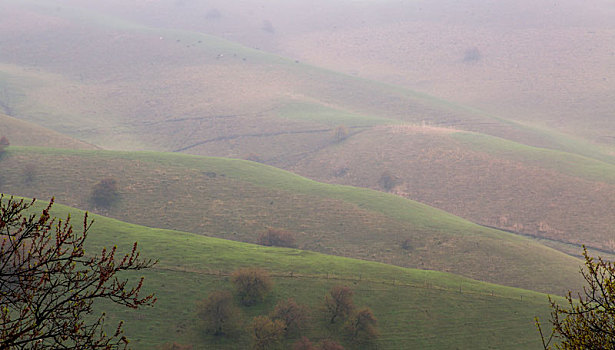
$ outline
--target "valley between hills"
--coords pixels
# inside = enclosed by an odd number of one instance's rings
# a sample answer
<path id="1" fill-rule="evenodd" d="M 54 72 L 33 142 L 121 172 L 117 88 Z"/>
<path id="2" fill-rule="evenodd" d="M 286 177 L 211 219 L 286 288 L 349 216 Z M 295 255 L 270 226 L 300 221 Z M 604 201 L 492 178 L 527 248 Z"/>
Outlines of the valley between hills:
<path id="1" fill-rule="evenodd" d="M 55 197 L 54 214 L 80 224 L 86 210 L 94 219 L 87 248 L 92 251 L 116 245 L 125 251 L 137 240 L 143 256 L 160 260 L 154 268 L 125 276 L 145 275 L 145 289 L 158 295 L 155 307 L 130 311 L 107 302 L 96 306 L 108 313 L 110 322 L 126 320 L 126 333 L 134 349 L 154 349 L 175 342 L 197 349 L 247 349 L 253 343 L 247 331 L 230 338 L 207 335 L 200 327 L 195 306 L 216 290 L 231 290 L 232 271 L 246 266 L 267 269 L 275 283 L 271 293 L 258 305 L 241 308 L 241 326 L 247 330 L 253 318 L 271 311 L 279 300 L 291 297 L 310 308 L 310 321 L 301 334 L 314 340 L 337 339 L 341 329 L 332 329 L 319 316 L 324 295 L 336 284 L 352 287 L 356 304 L 368 306 L 377 318 L 380 336 L 368 346 L 380 349 L 530 349 L 541 347 L 533 317 L 547 320 L 551 309 L 547 294 L 558 300 L 568 292 L 583 290 L 581 247 L 610 260 L 615 256 L 615 177 L 613 53 L 615 12 L 606 0 L 587 5 L 567 0 L 554 9 L 543 3 L 504 1 L 499 5 L 470 0 L 454 3 L 443 1 L 269 1 L 107 1 L 91 5 L 79 0 L 6 0 L 0 4 L 0 132 L 11 144 L 0 150 L 0 191 L 5 197 L 38 198 L 37 207 Z M 274 229 L 293 236 L 287 247 L 263 246 L 262 235 Z M 102 203 L 94 198 L 96 185 L 110 182 L 114 200 Z M 275 345 L 290 349 L 298 334 Z M 338 339 L 347 349 L 364 348 L 346 339 Z"/>

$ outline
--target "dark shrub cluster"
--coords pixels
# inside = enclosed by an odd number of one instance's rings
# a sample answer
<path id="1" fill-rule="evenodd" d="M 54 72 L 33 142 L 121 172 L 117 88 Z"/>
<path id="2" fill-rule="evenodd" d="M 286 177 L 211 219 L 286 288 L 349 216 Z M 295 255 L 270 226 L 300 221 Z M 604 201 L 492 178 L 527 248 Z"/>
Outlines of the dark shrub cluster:
<path id="1" fill-rule="evenodd" d="M 294 235 L 289 231 L 283 229 L 277 228 L 268 228 L 267 231 L 260 234 L 257 241 L 258 244 L 266 246 L 289 247 L 296 247 Z"/>
<path id="2" fill-rule="evenodd" d="M 119 199 L 119 192 L 117 182 L 114 178 L 105 178 L 96 184 L 93 188 L 90 199 L 93 204 L 99 207 L 109 208 L 113 204 Z"/>

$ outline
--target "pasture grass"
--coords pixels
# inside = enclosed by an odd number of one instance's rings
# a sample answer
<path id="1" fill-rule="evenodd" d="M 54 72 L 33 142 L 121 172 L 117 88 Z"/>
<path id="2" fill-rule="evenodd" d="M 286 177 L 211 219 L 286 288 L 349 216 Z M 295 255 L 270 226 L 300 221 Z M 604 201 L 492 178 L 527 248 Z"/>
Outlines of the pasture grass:
<path id="1" fill-rule="evenodd" d="M 311 308 L 311 319 L 304 333 L 313 340 L 328 338 L 340 339 L 340 330 L 323 322 L 320 309 L 325 294 L 333 285 L 342 284 L 350 286 L 355 292 L 355 304 L 360 307 L 369 306 L 378 318 L 381 336 L 377 342 L 378 349 L 466 349 L 530 349 L 539 346 L 539 339 L 533 324 L 533 316 L 546 318 L 549 308 L 546 295 L 530 291 L 485 283 L 442 272 L 409 269 L 371 262 L 332 256 L 293 249 L 264 247 L 176 231 L 148 228 L 91 214 L 94 223 L 88 241 L 87 251 L 94 253 L 104 247 L 115 245 L 125 252 L 136 240 L 143 257 L 159 259 L 158 265 L 153 269 L 129 275 L 134 278 L 144 275 L 146 292 L 156 292 L 158 301 L 155 307 L 134 311 L 103 304 L 97 309 L 108 311 L 110 326 L 120 320 L 126 321 L 126 332 L 134 349 L 151 349 L 162 343 L 172 341 L 193 345 L 195 349 L 246 349 L 251 341 L 245 333 L 230 339 L 215 339 L 206 335 L 200 330 L 195 308 L 196 302 L 217 289 L 232 289 L 227 275 L 238 267 L 255 266 L 268 270 L 274 277 L 275 288 L 262 304 L 242 309 L 244 327 L 247 328 L 252 317 L 270 312 L 278 300 L 292 297 Z M 73 224 L 82 221 L 84 212 L 56 204 L 51 214 L 62 218 L 70 213 Z M 341 338 L 342 342 L 350 348 L 355 348 Z"/>
<path id="2" fill-rule="evenodd" d="M 452 135 L 454 138 L 477 150 L 508 159 L 513 159 L 527 164 L 531 164 L 554 170 L 564 174 L 584 178 L 591 181 L 605 181 L 611 183 L 615 183 L 615 165 L 597 159 L 562 151 L 529 146 L 519 143 L 504 139 L 482 134 L 458 132 Z"/>
<path id="3" fill-rule="evenodd" d="M 566 287 L 580 283 L 577 273 L 579 261 L 528 239 L 500 231 L 482 227 L 438 209 L 393 195 L 367 189 L 347 186 L 322 184 L 276 168 L 248 161 L 164 153 L 61 150 L 11 146 L 2 160 L 3 192 L 39 198 L 55 196 L 59 203 L 92 210 L 119 219 L 152 227 L 175 229 L 202 234 L 213 234 L 221 238 L 247 242 L 256 242 L 258 235 L 269 227 L 283 228 L 293 232 L 299 246 L 305 250 L 382 262 L 390 264 L 452 272 L 469 277 L 502 284 L 555 293 L 563 293 Z M 90 201 L 90 193 L 97 182 L 106 177 L 114 177 L 118 182 L 120 200 L 110 208 L 96 208 Z M 35 164 L 39 172 L 31 183 L 24 183 L 23 176 L 26 164 Z M 402 248 L 402 242 L 408 242 L 409 248 Z"/>

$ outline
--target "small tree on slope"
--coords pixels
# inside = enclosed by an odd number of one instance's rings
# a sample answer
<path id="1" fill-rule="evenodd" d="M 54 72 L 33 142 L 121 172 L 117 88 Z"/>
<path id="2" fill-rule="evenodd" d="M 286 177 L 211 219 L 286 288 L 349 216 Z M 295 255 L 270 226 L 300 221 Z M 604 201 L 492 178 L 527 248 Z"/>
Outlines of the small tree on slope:
<path id="1" fill-rule="evenodd" d="M 350 315 L 351 315 L 355 308 L 352 297 L 354 293 L 348 286 L 338 286 L 333 287 L 325 297 L 324 306 L 325 313 L 331 325 L 340 319 L 346 319 Z"/>
<path id="2" fill-rule="evenodd" d="M 209 295 L 207 299 L 201 301 L 197 303 L 198 317 L 204 322 L 204 327 L 206 332 L 215 336 L 230 335 L 239 329 L 240 317 L 240 310 L 234 304 L 233 297 L 230 291 L 215 291 Z"/>
<path id="3" fill-rule="evenodd" d="M 232 272 L 231 280 L 240 299 L 241 304 L 245 306 L 251 306 L 264 300 L 266 296 L 271 290 L 273 286 L 273 282 L 267 271 L 259 268 L 242 268 Z"/>

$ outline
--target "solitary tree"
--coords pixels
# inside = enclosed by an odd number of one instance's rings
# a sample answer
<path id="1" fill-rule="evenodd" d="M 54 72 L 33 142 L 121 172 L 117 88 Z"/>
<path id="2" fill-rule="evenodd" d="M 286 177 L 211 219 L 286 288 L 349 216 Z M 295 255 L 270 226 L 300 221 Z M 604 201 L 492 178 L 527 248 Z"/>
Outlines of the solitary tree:
<path id="1" fill-rule="evenodd" d="M 615 264 L 600 258 L 595 259 L 589 256 L 586 248 L 584 248 L 585 268 L 581 272 L 586 282 L 582 292 L 573 297 L 573 293 L 569 291 L 566 297 L 567 305 L 563 306 L 550 299 L 552 310 L 551 314 L 552 332 L 547 339 L 537 318 L 536 323 L 542 339 L 544 349 L 615 349 Z M 557 343 L 552 345 L 552 341 Z"/>
<path id="2" fill-rule="evenodd" d="M 284 324 L 285 335 L 288 335 L 300 331 L 306 324 L 308 317 L 308 311 L 306 307 L 296 303 L 294 299 L 289 299 L 278 302 L 274 309 L 271 313 L 270 316 L 272 320 L 281 320 Z"/>
<path id="3" fill-rule="evenodd" d="M 209 295 L 207 299 L 201 301 L 197 303 L 198 316 L 204 323 L 204 327 L 206 332 L 215 336 L 228 335 L 233 333 L 239 328 L 240 316 L 239 309 L 234 305 L 232 294 L 228 291 L 215 291 Z"/>
<path id="4" fill-rule="evenodd" d="M 93 303 L 98 300 L 106 300 L 131 308 L 154 304 L 154 295 L 140 296 L 143 280 L 129 287 L 128 280 L 120 279 L 119 272 L 140 270 L 153 266 L 156 262 L 141 259 L 135 242 L 130 253 L 116 259 L 117 248 L 108 249 L 103 248 L 99 255 L 86 254 L 84 247 L 92 221 L 85 215 L 81 232 L 75 232 L 70 222 L 70 217 L 63 221 L 52 217 L 50 213 L 53 201 L 38 215 L 32 214 L 34 201 L 7 199 L 0 195 L 0 349 L 114 349 L 125 348 L 128 342 L 123 334 L 121 321 L 108 335 L 104 329 L 105 314 L 91 318 Z"/>
<path id="5" fill-rule="evenodd" d="M 250 306 L 262 301 L 271 290 L 273 286 L 273 283 L 267 271 L 259 268 L 243 268 L 237 270 L 232 273 L 231 279 L 243 305 Z"/>
<path id="6" fill-rule="evenodd" d="M 254 318 L 252 326 L 253 348 L 259 350 L 272 349 L 278 347 L 282 340 L 284 335 L 284 323 L 280 320 L 273 320 L 266 316 L 258 316 Z"/>
<path id="7" fill-rule="evenodd" d="M 339 319 L 344 319 L 350 315 L 354 310 L 354 305 L 352 297 L 354 293 L 348 286 L 338 286 L 333 286 L 328 295 L 325 296 L 325 301 L 324 305 L 326 314 L 331 324 L 335 323 Z"/>
<path id="8" fill-rule="evenodd" d="M 114 178 L 104 178 L 94 186 L 92 192 L 91 196 L 91 200 L 96 206 L 109 208 L 119 197 L 119 194 L 117 182 Z"/>
<path id="9" fill-rule="evenodd" d="M 376 339 L 379 334 L 377 327 L 377 320 L 370 308 L 365 308 L 360 310 L 349 318 L 346 324 L 345 328 L 350 339 L 356 343 L 367 343 Z"/>

